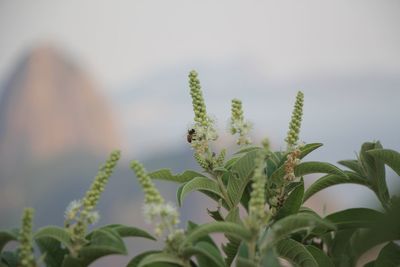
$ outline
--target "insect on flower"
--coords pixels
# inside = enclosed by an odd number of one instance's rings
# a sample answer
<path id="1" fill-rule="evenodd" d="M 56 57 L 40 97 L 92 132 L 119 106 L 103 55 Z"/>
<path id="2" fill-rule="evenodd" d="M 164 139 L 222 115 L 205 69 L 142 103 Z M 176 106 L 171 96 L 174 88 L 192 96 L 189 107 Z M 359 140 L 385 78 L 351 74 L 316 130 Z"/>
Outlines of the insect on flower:
<path id="1" fill-rule="evenodd" d="M 187 140 L 189 144 L 190 142 L 191 144 L 192 140 L 195 140 L 195 129 L 191 128 L 193 129 L 188 130 L 187 136 Z"/>

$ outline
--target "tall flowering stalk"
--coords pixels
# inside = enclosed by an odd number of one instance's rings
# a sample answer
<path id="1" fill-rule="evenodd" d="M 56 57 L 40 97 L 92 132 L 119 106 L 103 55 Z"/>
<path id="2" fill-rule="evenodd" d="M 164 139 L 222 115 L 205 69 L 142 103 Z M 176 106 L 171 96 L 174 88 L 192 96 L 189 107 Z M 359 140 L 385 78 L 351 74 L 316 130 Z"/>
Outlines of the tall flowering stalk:
<path id="1" fill-rule="evenodd" d="M 270 210 L 271 214 L 274 215 L 282 207 L 288 196 L 286 191 L 286 187 L 296 179 L 295 171 L 295 167 L 300 163 L 300 149 L 301 145 L 298 144 L 303 111 L 304 95 L 300 90 L 297 94 L 295 103 L 291 119 L 289 126 L 288 134 L 285 140 L 287 143 L 287 153 L 286 160 L 284 164 L 285 176 L 284 174 L 282 186 L 274 189 L 274 194 L 269 198 Z"/>
<path id="2" fill-rule="evenodd" d="M 295 146 L 296 146 L 299 139 L 299 135 L 301 124 L 303 111 L 304 95 L 300 90 L 297 94 L 295 103 L 294 108 L 289 126 L 289 130 L 287 136 L 285 140 L 287 143 L 288 150 L 290 150 Z"/>
<path id="3" fill-rule="evenodd" d="M 195 117 L 194 118 L 194 124 L 188 133 L 188 140 L 195 151 L 194 156 L 199 165 L 207 171 L 211 172 L 214 167 L 222 165 L 226 153 L 223 150 L 217 157 L 210 149 L 209 142 L 217 140 L 218 135 L 215 129 L 213 120 L 207 113 L 199 79 L 196 71 L 191 71 L 189 74 L 189 82 L 190 92 L 192 99 L 193 109 Z"/>
<path id="4" fill-rule="evenodd" d="M 248 136 L 248 134 L 251 130 L 252 126 L 250 122 L 244 120 L 242 105 L 242 102 L 238 99 L 233 99 L 232 102 L 231 109 L 231 113 L 230 130 L 232 135 L 237 134 L 239 135 L 237 142 L 238 145 L 246 145 L 251 144 L 251 140 Z"/>
<path id="5" fill-rule="evenodd" d="M 256 228 L 259 229 L 262 225 L 265 220 L 266 216 L 265 205 L 265 186 L 266 182 L 265 167 L 266 166 L 265 161 L 266 152 L 264 150 L 260 150 L 255 160 L 255 166 L 254 173 L 252 179 L 252 186 L 251 184 L 252 190 L 250 196 L 249 207 L 249 211 L 250 219 L 253 221 Z"/>
<path id="6" fill-rule="evenodd" d="M 218 137 L 218 136 L 214 127 L 214 121 L 207 115 L 206 107 L 201 89 L 200 81 L 199 81 L 197 71 L 191 71 L 189 75 L 189 79 L 190 93 L 192 98 L 193 110 L 195 115 L 194 119 L 195 123 L 193 127 L 194 132 L 193 137 L 191 143 L 192 147 L 195 149 L 196 153 L 202 155 L 209 151 L 209 141 L 215 141 Z"/>
<path id="7" fill-rule="evenodd" d="M 22 220 L 22 226 L 19 235 L 19 243 L 20 241 L 19 250 L 19 266 L 24 267 L 33 267 L 37 266 L 35 260 L 33 252 L 32 237 L 32 225 L 34 210 L 30 208 L 26 208 L 23 213 Z"/>
<path id="8" fill-rule="evenodd" d="M 252 236 L 251 240 L 247 242 L 248 247 L 249 259 L 256 265 L 254 266 L 259 266 L 259 260 L 260 258 L 257 251 L 257 240 L 261 231 L 268 221 L 268 217 L 265 208 L 265 194 L 266 178 L 265 169 L 266 165 L 265 161 L 267 154 L 267 149 L 261 149 L 258 153 L 255 159 L 255 167 L 252 178 L 251 177 L 252 183 L 251 185 L 252 189 L 250 194 L 249 207 L 249 216 L 247 220 L 248 229 L 252 232 Z"/>
<path id="9" fill-rule="evenodd" d="M 88 242 L 85 238 L 88 226 L 97 222 L 99 218 L 98 212 L 94 210 L 96 207 L 101 195 L 120 157 L 120 151 L 113 151 L 110 155 L 105 164 L 101 166 L 94 180 L 89 189 L 86 193 L 83 199 L 72 201 L 67 208 L 65 214 L 65 226 L 71 233 L 71 239 L 73 244 L 71 247 L 71 254 L 76 257 L 81 247 Z"/>
<path id="10" fill-rule="evenodd" d="M 155 234 L 160 238 L 166 231 L 169 232 L 166 241 L 167 246 L 166 250 L 171 253 L 176 254 L 178 251 L 178 247 L 184 236 L 183 230 L 177 228 L 179 221 L 179 213 L 176 208 L 170 203 L 166 203 L 147 173 L 143 165 L 137 161 L 132 161 L 131 166 L 136 175 L 145 195 L 144 214 L 147 221 L 155 225 Z"/>

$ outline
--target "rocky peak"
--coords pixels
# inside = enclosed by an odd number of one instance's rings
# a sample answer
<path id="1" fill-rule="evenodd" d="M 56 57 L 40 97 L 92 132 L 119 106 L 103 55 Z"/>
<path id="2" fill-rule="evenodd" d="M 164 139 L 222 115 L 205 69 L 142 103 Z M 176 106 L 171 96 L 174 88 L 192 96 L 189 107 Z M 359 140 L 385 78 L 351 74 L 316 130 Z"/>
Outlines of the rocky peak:
<path id="1" fill-rule="evenodd" d="M 48 46 L 42 46 L 32 50 L 17 65 L 2 91 L 0 102 L 0 161 L 17 161 L 22 158 L 47 159 L 65 152 L 70 152 L 75 149 L 95 154 L 106 153 L 118 147 L 119 142 L 111 113 L 106 100 L 99 92 L 98 87 L 88 74 L 83 71 L 73 60 L 55 48 Z"/>

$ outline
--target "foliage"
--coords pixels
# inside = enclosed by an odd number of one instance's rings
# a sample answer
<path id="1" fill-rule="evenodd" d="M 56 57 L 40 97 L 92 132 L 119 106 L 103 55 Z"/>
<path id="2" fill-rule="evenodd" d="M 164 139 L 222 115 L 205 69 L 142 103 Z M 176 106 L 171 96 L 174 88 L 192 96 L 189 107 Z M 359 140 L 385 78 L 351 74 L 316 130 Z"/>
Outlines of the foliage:
<path id="1" fill-rule="evenodd" d="M 173 174 L 168 168 L 148 173 L 139 162 L 133 161 L 131 165 L 145 194 L 144 216 L 154 227 L 155 236 L 135 227 L 117 224 L 102 226 L 87 233 L 88 226 L 96 221 L 98 214 L 95 208 L 119 158 L 119 151 L 113 152 L 97 174 L 92 185 L 81 200 L 72 201 L 65 214 L 65 226 L 47 226 L 32 232 L 33 210 L 27 209 L 24 214 L 21 228 L 0 231 L 0 266 L 14 266 L 85 267 L 102 257 L 114 254 L 127 254 L 124 238 L 134 237 L 152 240 L 163 239 L 165 244 L 164 249 L 147 251 L 137 255 L 128 263 L 128 267 L 180 266 L 185 267 L 236 266 L 240 267 L 281 266 L 282 259 L 294 266 L 355 266 L 359 258 L 371 248 L 381 244 L 382 249 L 376 259 L 364 266 L 400 266 L 400 246 L 395 242 L 400 240 L 400 197 L 389 194 L 385 169 L 386 164 L 400 176 L 400 152 L 383 148 L 380 142 L 367 142 L 362 145 L 357 159 L 339 161 L 344 170 L 332 164 L 316 161 L 304 161 L 307 155 L 323 145 L 319 143 L 300 144 L 299 139 L 300 127 L 302 119 L 304 95 L 300 91 L 297 96 L 286 139 L 287 149 L 278 151 L 271 151 L 267 138 L 258 146 L 251 143 L 249 136 L 251 123 L 244 119 L 242 103 L 239 99 L 232 99 L 231 134 L 238 135 L 236 152 L 227 157 L 225 149 L 214 151 L 212 144 L 218 138 L 213 121 L 207 112 L 197 73 L 193 71 L 188 75 L 194 113 L 194 124 L 188 131 L 187 140 L 194 150 L 194 157 L 203 171 L 188 170 L 180 174 Z M 322 217 L 310 209 L 303 206 L 305 201 L 322 190 L 332 185 L 351 183 L 364 186 L 373 191 L 383 209 L 354 208 L 341 211 Z M 208 210 L 212 222 L 200 225 L 190 222 L 185 229 L 179 228 L 179 212 L 173 204 L 166 203 L 152 181 L 155 179 L 178 183 L 177 202 L 180 207 L 189 193 L 199 191 L 215 202 L 216 210 Z M 305 189 L 303 176 L 323 173 L 322 177 Z M 220 247 L 211 237 L 211 233 L 222 233 L 227 239 Z M 3 250 L 10 241 L 20 242 L 15 252 Z M 34 259 L 39 251 L 42 257 Z"/>

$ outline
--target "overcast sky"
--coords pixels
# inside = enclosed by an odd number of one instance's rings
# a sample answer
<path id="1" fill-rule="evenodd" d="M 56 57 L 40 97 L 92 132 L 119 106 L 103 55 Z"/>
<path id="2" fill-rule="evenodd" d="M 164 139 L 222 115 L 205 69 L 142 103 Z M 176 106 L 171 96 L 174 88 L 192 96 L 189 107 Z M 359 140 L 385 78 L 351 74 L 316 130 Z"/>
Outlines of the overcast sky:
<path id="1" fill-rule="evenodd" d="M 0 0 L 0 82 L 5 80 L 23 53 L 38 45 L 50 43 L 72 55 L 115 103 L 114 108 L 128 143 L 127 149 L 137 155 L 149 148 L 159 149 L 175 147 L 185 141 L 185 132 L 192 118 L 186 75 L 191 68 L 199 68 L 209 109 L 218 119 L 220 128 L 225 129 L 231 95 L 244 99 L 245 113 L 254 123 L 259 135 L 270 135 L 277 149 L 283 144 L 295 92 L 301 88 L 306 94 L 305 116 L 301 138 L 307 142 L 323 142 L 326 146 L 315 156 L 332 162 L 344 158 L 352 158 L 363 141 L 380 139 L 387 146 L 400 150 L 398 108 L 400 92 L 400 0 L 273 1 L 193 0 L 128 1 L 72 0 L 67 1 L 39 0 L 32 1 Z M 342 201 L 352 203 L 360 194 L 346 190 L 341 193 Z"/>
<path id="2" fill-rule="evenodd" d="M 4 78 L 17 59 L 28 48 L 47 41 L 58 45 L 76 57 L 94 76 L 106 90 L 124 89 L 121 84 L 143 77 L 156 70 L 188 62 L 206 62 L 210 64 L 237 59 L 244 60 L 256 65 L 261 73 L 270 79 L 289 79 L 320 74 L 377 71 L 400 74 L 400 33 L 400 2 L 395 0 L 357 1 L 340 0 L 330 1 L 226 1 L 204 0 L 200 1 L 182 0 L 155 1 L 151 0 L 131 1 L 70 0 L 66 1 L 40 0 L 31 1 L 9 0 L 0 0 L 0 81 Z"/>

